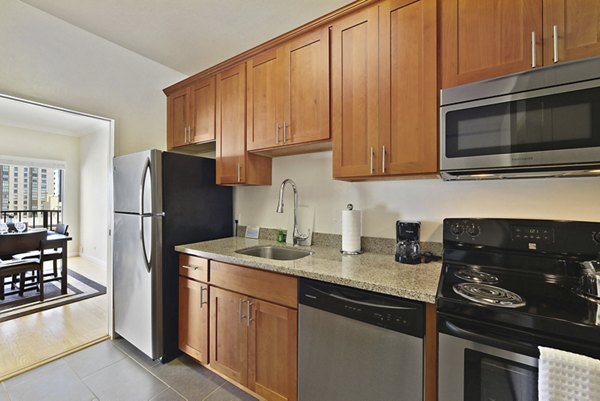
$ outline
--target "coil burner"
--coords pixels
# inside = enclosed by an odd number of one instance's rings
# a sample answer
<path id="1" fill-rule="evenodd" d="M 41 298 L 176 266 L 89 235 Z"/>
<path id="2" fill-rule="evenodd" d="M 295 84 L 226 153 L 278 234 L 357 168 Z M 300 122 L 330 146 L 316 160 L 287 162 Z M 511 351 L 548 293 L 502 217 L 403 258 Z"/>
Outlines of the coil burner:
<path id="1" fill-rule="evenodd" d="M 483 272 L 472 269 L 462 269 L 455 272 L 454 275 L 459 278 L 472 283 L 493 284 L 498 283 L 499 280 L 496 276 Z"/>
<path id="2" fill-rule="evenodd" d="M 453 285 L 453 291 L 465 298 L 477 303 L 508 308 L 516 308 L 525 306 L 526 302 L 521 297 L 515 293 L 492 285 L 477 283 L 462 283 Z"/>

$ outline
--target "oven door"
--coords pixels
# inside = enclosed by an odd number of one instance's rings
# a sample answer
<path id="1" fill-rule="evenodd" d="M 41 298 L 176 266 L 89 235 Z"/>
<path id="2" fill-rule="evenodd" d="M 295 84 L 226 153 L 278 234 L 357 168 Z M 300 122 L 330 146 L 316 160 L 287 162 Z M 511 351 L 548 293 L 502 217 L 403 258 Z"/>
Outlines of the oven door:
<path id="1" fill-rule="evenodd" d="M 438 399 L 446 401 L 490 401 L 494 400 L 511 401 L 530 401 L 537 400 L 538 363 L 538 350 L 536 346 L 514 338 L 505 338 L 480 324 L 460 319 L 453 319 L 441 316 L 438 319 L 438 344 L 439 348 L 438 373 Z"/>

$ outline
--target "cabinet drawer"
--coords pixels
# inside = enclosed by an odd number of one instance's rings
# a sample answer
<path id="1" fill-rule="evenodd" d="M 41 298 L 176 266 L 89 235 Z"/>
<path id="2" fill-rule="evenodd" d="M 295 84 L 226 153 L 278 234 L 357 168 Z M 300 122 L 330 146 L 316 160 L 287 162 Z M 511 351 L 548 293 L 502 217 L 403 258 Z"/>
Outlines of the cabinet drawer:
<path id="1" fill-rule="evenodd" d="M 297 308 L 297 280 L 295 277 L 244 267 L 213 261 L 211 261 L 211 284 L 223 288 L 275 303 L 293 308 Z"/>
<path id="2" fill-rule="evenodd" d="M 205 282 L 208 282 L 208 260 L 201 258 L 185 254 L 179 254 L 179 275 L 191 278 L 192 279 Z"/>

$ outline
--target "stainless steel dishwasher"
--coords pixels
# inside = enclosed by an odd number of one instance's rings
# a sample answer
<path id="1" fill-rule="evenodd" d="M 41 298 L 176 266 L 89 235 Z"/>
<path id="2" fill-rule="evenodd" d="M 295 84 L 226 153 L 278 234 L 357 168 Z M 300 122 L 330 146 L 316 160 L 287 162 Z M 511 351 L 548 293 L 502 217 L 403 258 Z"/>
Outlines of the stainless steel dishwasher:
<path id="1" fill-rule="evenodd" d="M 299 283 L 298 401 L 423 401 L 423 361 L 424 307 L 422 303 L 352 288 L 302 278 Z"/>

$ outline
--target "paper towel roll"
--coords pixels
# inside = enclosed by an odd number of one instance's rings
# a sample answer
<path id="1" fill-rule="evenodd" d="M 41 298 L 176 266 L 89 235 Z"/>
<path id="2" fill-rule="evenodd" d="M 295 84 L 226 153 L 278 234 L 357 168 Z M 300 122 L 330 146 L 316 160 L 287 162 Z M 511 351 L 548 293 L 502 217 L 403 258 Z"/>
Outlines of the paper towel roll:
<path id="1" fill-rule="evenodd" d="M 342 210 L 342 253 L 361 253 L 361 214 L 360 210 Z"/>

